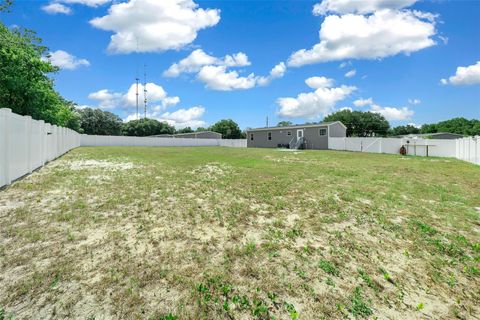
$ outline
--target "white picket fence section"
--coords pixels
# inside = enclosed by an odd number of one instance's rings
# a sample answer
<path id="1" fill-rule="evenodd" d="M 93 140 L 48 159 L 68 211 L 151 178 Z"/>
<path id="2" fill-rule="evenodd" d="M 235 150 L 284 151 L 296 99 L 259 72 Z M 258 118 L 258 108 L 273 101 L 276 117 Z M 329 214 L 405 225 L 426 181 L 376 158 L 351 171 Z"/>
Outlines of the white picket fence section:
<path id="1" fill-rule="evenodd" d="M 69 129 L 48 124 L 43 121 L 32 120 L 30 116 L 22 116 L 12 113 L 10 109 L 0 109 L 0 187 L 9 184 L 14 180 L 23 176 L 42 166 L 47 162 L 56 158 L 72 149 L 80 146 L 80 135 L 76 132 Z"/>
<path id="2" fill-rule="evenodd" d="M 459 159 L 480 165 L 480 135 L 475 137 L 469 137 L 455 140 L 456 144 L 456 153 L 457 151 L 456 157 Z"/>

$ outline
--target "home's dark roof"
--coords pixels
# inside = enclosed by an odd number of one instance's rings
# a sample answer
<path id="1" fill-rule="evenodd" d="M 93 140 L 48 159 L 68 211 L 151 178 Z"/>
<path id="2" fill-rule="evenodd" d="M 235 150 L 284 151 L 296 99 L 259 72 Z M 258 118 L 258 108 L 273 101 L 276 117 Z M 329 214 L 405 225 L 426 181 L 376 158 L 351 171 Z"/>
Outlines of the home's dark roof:
<path id="1" fill-rule="evenodd" d="M 285 130 L 301 128 L 311 128 L 329 126 L 333 124 L 338 123 L 345 127 L 345 126 L 342 122 L 338 121 L 333 121 L 335 122 L 325 122 L 313 124 L 304 124 L 288 126 L 280 126 L 270 127 L 254 128 L 246 130 L 247 132 L 250 131 L 263 131 L 268 130 L 266 131 L 273 130 Z"/>
<path id="2" fill-rule="evenodd" d="M 449 135 L 455 137 L 462 137 L 465 135 L 460 134 L 445 132 L 438 132 L 436 133 L 416 134 L 409 134 L 401 136 L 403 137 L 429 137 L 441 135 Z"/>

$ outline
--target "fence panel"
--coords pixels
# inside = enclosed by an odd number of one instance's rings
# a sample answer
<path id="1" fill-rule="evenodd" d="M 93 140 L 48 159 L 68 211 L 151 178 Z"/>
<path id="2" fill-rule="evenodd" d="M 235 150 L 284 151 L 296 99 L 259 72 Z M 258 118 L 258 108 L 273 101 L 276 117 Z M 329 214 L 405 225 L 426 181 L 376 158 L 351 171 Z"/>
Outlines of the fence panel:
<path id="1" fill-rule="evenodd" d="M 456 140 L 436 139 L 423 139 L 389 138 L 367 138 L 349 137 L 347 138 L 329 138 L 329 149 L 362 152 L 399 154 L 401 146 L 405 146 L 409 155 L 424 156 L 447 157 L 456 157 L 460 158 L 459 154 L 465 154 L 468 159 L 468 149 L 472 155 L 471 146 L 466 142 L 460 146 Z"/>
<path id="2" fill-rule="evenodd" d="M 53 126 L 42 121 L 33 120 L 28 116 L 22 116 L 12 113 L 10 109 L 0 109 L 0 187 L 10 184 L 14 180 L 23 176 L 42 166 L 46 162 L 54 159 L 72 149 L 80 145 L 79 134 L 69 129 Z"/>
<path id="3" fill-rule="evenodd" d="M 175 138 L 141 137 L 115 136 L 107 136 L 85 135 L 86 134 L 80 136 L 81 142 L 81 146 L 138 146 L 161 147 L 188 147 L 211 146 L 242 147 L 246 147 L 247 143 L 246 139 L 226 140 L 228 139 L 209 139 L 187 138 Z"/>
<path id="4" fill-rule="evenodd" d="M 480 135 L 475 137 L 469 137 L 456 140 L 456 157 L 459 159 L 480 165 Z"/>

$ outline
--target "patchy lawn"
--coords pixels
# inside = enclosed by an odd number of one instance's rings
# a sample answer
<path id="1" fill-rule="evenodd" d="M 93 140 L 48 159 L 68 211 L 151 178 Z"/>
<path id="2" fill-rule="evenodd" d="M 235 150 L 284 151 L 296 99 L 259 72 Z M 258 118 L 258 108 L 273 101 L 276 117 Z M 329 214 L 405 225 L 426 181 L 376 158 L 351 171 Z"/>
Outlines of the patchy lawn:
<path id="1" fill-rule="evenodd" d="M 421 319 L 478 319 L 480 312 L 480 167 L 451 159 L 402 157 L 398 156 L 325 151 L 283 152 L 273 150 L 217 148 L 112 148 L 79 148 L 0 192 L 0 318 L 33 319 L 59 318 L 100 319 L 333 319 L 341 318 Z"/>

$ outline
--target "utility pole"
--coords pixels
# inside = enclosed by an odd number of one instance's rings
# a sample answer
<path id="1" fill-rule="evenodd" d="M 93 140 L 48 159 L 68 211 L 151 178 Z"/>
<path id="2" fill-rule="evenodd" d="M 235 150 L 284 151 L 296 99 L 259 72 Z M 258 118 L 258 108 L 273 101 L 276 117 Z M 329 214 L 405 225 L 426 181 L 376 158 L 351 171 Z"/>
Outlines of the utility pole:
<path id="1" fill-rule="evenodd" d="M 269 125 L 269 120 L 267 115 L 266 120 L 266 126 L 268 129 Z"/>

